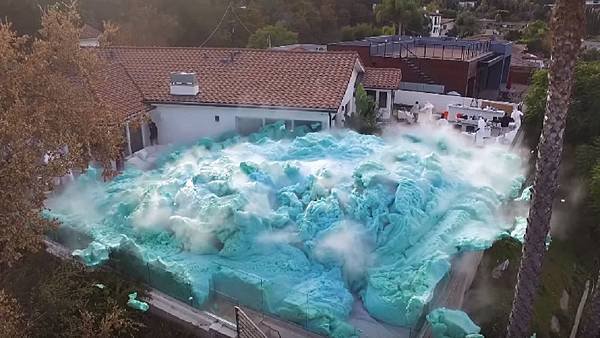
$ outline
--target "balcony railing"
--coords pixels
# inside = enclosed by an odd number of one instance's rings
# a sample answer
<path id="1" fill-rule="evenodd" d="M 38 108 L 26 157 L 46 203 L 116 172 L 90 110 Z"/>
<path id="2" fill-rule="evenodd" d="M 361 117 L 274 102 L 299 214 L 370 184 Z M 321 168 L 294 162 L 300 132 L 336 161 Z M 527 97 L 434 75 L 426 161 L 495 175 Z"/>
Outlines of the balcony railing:
<path id="1" fill-rule="evenodd" d="M 426 58 L 448 60 L 466 61 L 491 52 L 491 41 L 476 41 L 449 39 L 401 37 L 394 36 L 383 38 L 372 38 L 367 40 L 370 42 L 370 52 L 371 56 L 379 56 L 397 58 Z"/>

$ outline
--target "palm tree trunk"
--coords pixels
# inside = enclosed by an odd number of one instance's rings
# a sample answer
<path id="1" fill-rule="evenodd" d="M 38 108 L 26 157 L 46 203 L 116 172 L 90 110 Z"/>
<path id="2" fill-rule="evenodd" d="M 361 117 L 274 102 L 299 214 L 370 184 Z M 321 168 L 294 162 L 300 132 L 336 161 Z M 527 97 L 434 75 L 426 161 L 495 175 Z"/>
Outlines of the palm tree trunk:
<path id="1" fill-rule="evenodd" d="M 531 336 L 528 332 L 533 310 L 534 301 L 539 285 L 543 259 L 546 249 L 546 238 L 549 233 L 553 202 L 557 188 L 558 175 L 563 145 L 563 139 L 575 65 L 581 45 L 584 23 L 584 0 L 557 0 L 552 21 L 552 58 L 549 74 L 548 98 L 543 128 L 539 143 L 533 194 L 524 244 L 514 299 L 507 330 L 507 338 L 522 338 Z"/>
<path id="2" fill-rule="evenodd" d="M 599 275 L 593 290 L 591 302 L 588 306 L 583 329 L 582 332 L 581 337 L 597 337 L 600 333 L 600 275 Z"/>

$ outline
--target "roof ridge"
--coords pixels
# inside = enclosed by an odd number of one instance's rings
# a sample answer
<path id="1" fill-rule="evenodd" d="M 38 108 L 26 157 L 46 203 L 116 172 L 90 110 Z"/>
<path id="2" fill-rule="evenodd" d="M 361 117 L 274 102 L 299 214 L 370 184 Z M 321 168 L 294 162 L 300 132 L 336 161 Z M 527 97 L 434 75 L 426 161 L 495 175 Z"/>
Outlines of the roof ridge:
<path id="1" fill-rule="evenodd" d="M 217 50 L 230 51 L 228 50 L 237 51 L 256 52 L 271 53 L 275 53 L 320 54 L 359 54 L 355 51 L 351 50 L 335 51 L 309 51 L 287 50 L 280 50 L 260 49 L 254 48 L 232 47 L 200 47 L 192 46 L 188 47 L 184 46 L 131 46 L 121 45 L 119 46 L 95 47 L 101 50 L 119 49 L 146 50 L 158 50 L 162 49 L 169 50 Z"/>

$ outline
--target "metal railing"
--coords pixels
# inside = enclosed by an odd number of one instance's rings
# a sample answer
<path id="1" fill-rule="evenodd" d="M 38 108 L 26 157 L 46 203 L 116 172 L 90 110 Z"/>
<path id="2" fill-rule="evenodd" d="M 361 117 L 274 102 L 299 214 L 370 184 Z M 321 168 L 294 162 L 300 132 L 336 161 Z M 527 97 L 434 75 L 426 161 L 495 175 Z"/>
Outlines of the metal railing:
<path id="1" fill-rule="evenodd" d="M 236 323 L 237 334 L 238 338 L 267 338 L 267 336 L 252 320 L 240 307 L 236 306 L 234 307 L 235 311 Z"/>
<path id="2" fill-rule="evenodd" d="M 464 61 L 491 52 L 491 41 L 485 41 L 447 40 L 442 39 L 422 38 L 410 38 L 406 39 L 393 37 L 384 40 L 378 39 L 374 39 L 370 40 L 370 54 L 373 56 L 378 56 L 400 58 L 429 58 L 447 60 L 455 60 Z"/>

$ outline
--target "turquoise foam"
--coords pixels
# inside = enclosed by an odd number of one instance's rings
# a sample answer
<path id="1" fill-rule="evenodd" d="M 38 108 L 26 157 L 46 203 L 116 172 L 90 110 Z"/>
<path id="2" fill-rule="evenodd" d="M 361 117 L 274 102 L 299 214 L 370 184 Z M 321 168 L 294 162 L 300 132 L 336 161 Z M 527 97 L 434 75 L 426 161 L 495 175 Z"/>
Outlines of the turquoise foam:
<path id="1" fill-rule="evenodd" d="M 435 338 L 483 338 L 484 336 L 480 334 L 481 329 L 471 320 L 467 314 L 461 311 L 443 308 L 439 308 L 434 310 L 427 315 L 427 320 L 431 325 L 433 336 Z"/>
<path id="2" fill-rule="evenodd" d="M 346 337 L 358 334 L 348 323 L 354 297 L 360 298 L 371 316 L 390 324 L 411 327 L 417 323 L 436 286 L 449 270 L 452 257 L 463 251 L 485 249 L 509 230 L 498 214 L 503 203 L 519 195 L 523 172 L 521 160 L 502 148 L 477 149 L 461 144 L 450 133 L 421 131 L 382 137 L 362 135 L 349 131 L 326 133 L 287 132 L 279 123 L 247 138 L 233 136 L 219 140 L 204 139 L 191 146 L 173 149 L 162 157 L 153 170 L 143 172 L 131 167 L 111 182 L 103 183 L 98 171 L 91 169 L 60 194 L 48 201 L 48 216 L 62 220 L 63 226 L 92 238 L 92 244 L 82 242 L 75 253 L 88 265 L 99 265 L 106 261 L 136 278 L 141 278 L 161 290 L 199 307 L 208 306 L 216 292 L 254 308 L 300 324 L 316 332 L 332 336 Z"/>

